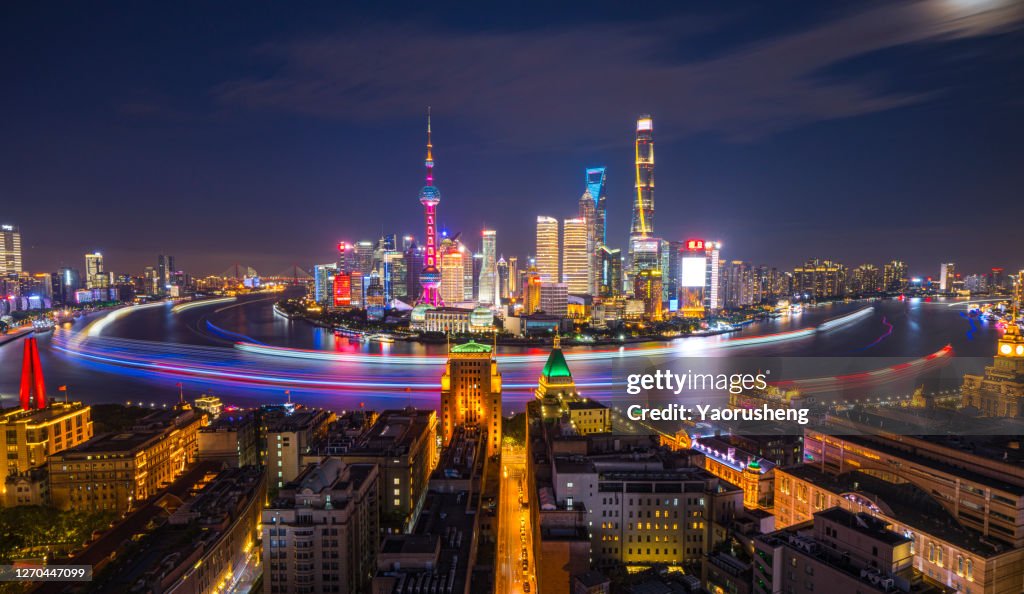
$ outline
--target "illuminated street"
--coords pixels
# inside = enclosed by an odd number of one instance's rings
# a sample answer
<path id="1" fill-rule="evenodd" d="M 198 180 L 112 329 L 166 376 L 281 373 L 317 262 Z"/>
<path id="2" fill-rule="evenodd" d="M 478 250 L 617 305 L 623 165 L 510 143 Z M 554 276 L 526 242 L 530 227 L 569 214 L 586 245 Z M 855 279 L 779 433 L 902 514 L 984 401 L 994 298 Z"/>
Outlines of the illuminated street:
<path id="1" fill-rule="evenodd" d="M 495 592 L 517 594 L 523 592 L 537 592 L 535 578 L 536 574 L 532 548 L 532 535 L 529 508 L 530 502 L 527 498 L 525 456 L 525 450 L 517 447 L 504 446 L 502 451 L 503 473 L 499 510 L 499 520 Z"/>

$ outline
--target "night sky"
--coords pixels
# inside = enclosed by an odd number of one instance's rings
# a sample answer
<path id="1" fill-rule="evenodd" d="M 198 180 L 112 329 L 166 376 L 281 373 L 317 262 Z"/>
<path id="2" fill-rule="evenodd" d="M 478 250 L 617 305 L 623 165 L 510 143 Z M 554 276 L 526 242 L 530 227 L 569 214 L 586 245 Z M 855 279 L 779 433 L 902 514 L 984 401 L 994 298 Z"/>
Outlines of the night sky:
<path id="1" fill-rule="evenodd" d="M 748 2 L 678 11 L 677 2 L 483 3 L 387 3 L 390 8 L 312 3 L 8 3 L 0 20 L 0 222 L 20 224 L 28 270 L 52 270 L 62 263 L 81 268 L 85 251 L 103 251 L 109 271 L 139 273 L 161 253 L 170 253 L 192 274 L 218 273 L 239 262 L 266 274 L 332 260 L 337 240 L 374 239 L 383 232 L 423 234 L 418 192 L 422 182 L 426 106 L 432 106 L 441 223 L 474 239 L 485 226 L 498 231 L 498 251 L 506 256 L 532 253 L 536 215 L 574 216 L 587 165 L 608 166 L 609 244 L 625 249 L 633 190 L 633 130 L 637 114 L 653 114 L 656 140 L 656 234 L 672 240 L 699 237 L 724 241 L 723 257 L 788 268 L 810 257 L 834 258 L 851 265 L 902 258 L 916 275 L 937 275 L 940 261 L 955 260 L 964 272 L 1024 267 L 1020 215 L 1024 184 L 1024 9 L 1001 0 L 933 0 L 920 2 Z"/>

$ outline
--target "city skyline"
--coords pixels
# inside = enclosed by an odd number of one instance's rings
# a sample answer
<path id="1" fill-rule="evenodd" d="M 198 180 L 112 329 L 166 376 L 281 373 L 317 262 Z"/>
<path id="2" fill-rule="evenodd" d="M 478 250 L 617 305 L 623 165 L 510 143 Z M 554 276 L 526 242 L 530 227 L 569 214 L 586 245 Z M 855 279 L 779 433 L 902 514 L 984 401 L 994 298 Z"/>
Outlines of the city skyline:
<path id="1" fill-rule="evenodd" d="M 655 6 L 651 16 L 689 24 L 675 33 L 656 26 L 643 38 L 633 30 L 645 20 L 605 6 L 578 23 L 570 6 L 559 7 L 548 31 L 530 18 L 521 32 L 510 31 L 498 12 L 477 15 L 494 29 L 480 34 L 437 14 L 437 30 L 480 47 L 479 56 L 454 55 L 409 12 L 410 37 L 405 43 L 386 35 L 369 46 L 396 61 L 414 50 L 435 58 L 428 69 L 499 66 L 522 72 L 525 85 L 547 82 L 560 67 L 508 62 L 494 51 L 518 40 L 549 51 L 586 34 L 599 34 L 610 45 L 604 61 L 592 63 L 602 98 L 575 97 L 565 104 L 524 100 L 513 106 L 488 94 L 472 105 L 457 92 L 466 80 L 437 77 L 429 89 L 347 112 L 322 102 L 353 103 L 346 84 L 370 75 L 360 70 L 347 82 L 325 66 L 325 57 L 349 55 L 335 18 L 313 25 L 297 17 L 289 35 L 261 25 L 216 38 L 200 31 L 196 45 L 171 56 L 142 79 L 127 74 L 168 32 L 141 27 L 137 40 L 106 15 L 74 14 L 110 34 L 111 43 L 146 46 L 136 58 L 90 46 L 75 60 L 45 60 L 66 45 L 69 23 L 58 18 L 39 27 L 31 8 L 7 20 L 4 31 L 20 47 L 30 42 L 11 28 L 36 31 L 32 43 L 48 42 L 47 51 L 3 66 L 15 91 L 1 100 L 13 123 L 2 147 L 9 199 L 3 220 L 22 226 L 26 268 L 40 271 L 75 262 L 83 252 L 102 251 L 109 269 L 133 271 L 148 265 L 151 253 L 173 252 L 199 274 L 218 272 L 237 262 L 271 271 L 319 262 L 335 242 L 359 229 L 415 231 L 423 225 L 408 204 L 421 184 L 415 163 L 422 162 L 422 111 L 433 106 L 445 196 L 441 226 L 468 236 L 487 227 L 503 238 L 498 255 L 529 254 L 531 220 L 540 213 L 563 219 L 575 213 L 582 169 L 607 166 L 608 246 L 626 252 L 633 185 L 632 124 L 641 113 L 652 113 L 658 130 L 658 235 L 674 241 L 700 236 L 721 238 L 732 256 L 787 267 L 813 254 L 849 263 L 900 257 L 922 272 L 934 261 L 957 260 L 966 270 L 999 265 L 1014 269 L 1020 262 L 990 261 L 986 254 L 1013 254 L 1008 220 L 993 213 L 1017 195 L 1020 122 L 1002 93 L 1006 83 L 1020 84 L 1018 57 L 1006 51 L 1020 37 L 1021 11 L 1014 5 L 926 2 L 837 10 L 806 8 L 798 22 L 781 28 L 771 19 L 755 27 L 765 8 L 745 6 L 734 15 L 673 13 L 668 6 Z M 859 34 L 845 46 L 810 60 L 830 36 L 879 30 L 889 20 L 896 30 L 867 41 Z M 765 55 L 780 61 L 780 72 L 761 98 L 743 84 L 754 82 Z M 74 100 L 54 92 L 38 102 L 17 89 L 69 83 L 81 89 Z M 622 97 L 610 91 L 638 76 L 656 77 L 646 92 Z M 302 95 L 307 77 L 315 72 L 334 84 L 327 97 Z M 109 60 L 113 72 L 101 80 L 83 79 L 76 68 L 93 69 Z M 673 95 L 687 80 L 699 82 L 702 95 Z M 209 64 L 190 72 L 197 51 L 211 51 Z M 58 128 L 65 141 L 54 147 L 39 139 Z M 380 26 L 381 15 L 361 14 L 368 31 Z M 782 114 L 756 107 L 766 99 L 778 101 Z M 364 81 L 377 99 L 384 90 L 375 78 Z M 985 201 L 972 225 L 963 211 Z M 734 68 L 739 76 L 727 85 L 722 77 Z M 281 62 L 281 70 L 266 69 L 268 59 Z M 145 16 L 128 10 L 123 20 Z M 524 99 L 519 85 L 509 96 Z"/>

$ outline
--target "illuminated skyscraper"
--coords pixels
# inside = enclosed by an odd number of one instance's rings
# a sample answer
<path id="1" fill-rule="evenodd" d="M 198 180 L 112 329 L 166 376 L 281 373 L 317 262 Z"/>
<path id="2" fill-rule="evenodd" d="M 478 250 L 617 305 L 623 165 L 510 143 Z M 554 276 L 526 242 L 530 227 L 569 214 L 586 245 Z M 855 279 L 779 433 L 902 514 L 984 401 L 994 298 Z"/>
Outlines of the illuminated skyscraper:
<path id="1" fill-rule="evenodd" d="M 441 380 L 441 417 L 443 441 L 447 446 L 458 426 L 476 427 L 486 434 L 488 457 L 500 453 L 502 429 L 502 378 L 490 346 L 473 342 L 454 346 L 450 349 L 447 364 Z"/>
<path id="2" fill-rule="evenodd" d="M 509 289 L 509 297 L 516 297 L 519 292 L 518 286 L 520 281 L 519 278 L 518 256 L 511 256 L 508 261 Z"/>
<path id="3" fill-rule="evenodd" d="M 631 235 L 635 236 L 648 237 L 654 234 L 654 162 L 653 119 L 648 115 L 643 115 L 637 121 L 635 147 L 635 155 L 636 179 L 635 183 L 636 199 L 633 208 L 633 214 L 631 228 Z"/>
<path id="4" fill-rule="evenodd" d="M 634 280 L 634 297 L 644 302 L 644 317 L 651 321 L 660 321 L 663 317 L 662 284 L 661 270 L 643 270 L 638 273 Z"/>
<path id="5" fill-rule="evenodd" d="M 699 318 L 704 316 L 708 306 L 706 300 L 709 289 L 708 256 L 704 240 L 687 240 L 679 256 L 681 258 L 679 286 L 679 308 L 683 316 L 689 318 Z"/>
<path id="6" fill-rule="evenodd" d="M 558 220 L 548 216 L 537 216 L 535 265 L 542 281 L 547 282 L 556 282 L 560 280 L 559 267 L 559 237 Z"/>
<path id="7" fill-rule="evenodd" d="M 0 226 L 0 277 L 11 275 L 19 275 L 22 271 L 22 254 L 20 230 L 18 226 L 9 224 L 4 224 Z"/>
<path id="8" fill-rule="evenodd" d="M 497 295 L 500 299 L 502 303 L 506 303 L 510 296 L 509 269 L 507 261 L 502 257 L 496 262 Z"/>
<path id="9" fill-rule="evenodd" d="M 498 304 L 500 300 L 497 294 L 498 285 L 497 278 L 496 245 L 496 230 L 484 230 L 482 234 L 482 259 L 479 280 L 479 292 L 478 301 L 483 304 Z"/>
<path id="10" fill-rule="evenodd" d="M 883 280 L 884 286 L 884 290 L 893 293 L 905 291 L 908 285 L 909 281 L 907 277 L 907 265 L 903 262 L 898 260 L 894 260 L 884 265 L 883 272 L 884 276 Z"/>
<path id="11" fill-rule="evenodd" d="M 373 268 L 373 255 L 374 249 L 373 242 L 366 240 L 361 240 L 354 245 L 353 252 L 355 261 L 354 268 L 358 270 L 364 277 L 368 277 Z"/>
<path id="12" fill-rule="evenodd" d="M 86 288 L 103 288 L 108 286 L 107 278 L 104 272 L 104 267 L 103 256 L 99 251 L 91 254 L 85 254 L 86 284 Z"/>
<path id="13" fill-rule="evenodd" d="M 711 311 L 719 310 L 723 308 L 723 297 L 721 294 L 721 277 L 720 254 L 722 243 L 718 241 L 705 241 L 704 243 L 706 258 L 706 272 L 705 276 L 706 280 L 705 308 Z"/>
<path id="14" fill-rule="evenodd" d="M 350 272 L 357 266 L 354 245 L 346 241 L 339 241 L 337 245 L 338 257 L 336 266 L 337 270 L 344 272 Z"/>
<path id="15" fill-rule="evenodd" d="M 426 184 L 420 191 L 420 202 L 424 207 L 426 232 L 424 250 L 424 263 L 420 278 L 420 284 L 423 288 L 422 302 L 437 306 L 443 304 L 439 293 L 441 281 L 441 273 L 438 267 L 438 259 L 436 229 L 436 218 L 437 206 L 440 201 L 440 192 L 433 184 L 433 165 L 430 117 L 430 112 L 428 107 L 427 134 L 427 154 L 425 162 L 426 170 Z"/>
<path id="16" fill-rule="evenodd" d="M 596 241 L 595 250 L 598 246 L 607 244 L 606 229 L 606 167 L 596 167 L 586 169 L 586 179 L 587 191 L 594 202 L 595 210 L 595 239 Z"/>
<path id="17" fill-rule="evenodd" d="M 605 298 L 618 297 L 622 291 L 622 261 L 621 250 L 611 250 L 606 246 L 601 246 L 598 250 L 599 276 L 599 292 L 600 296 Z"/>
<path id="18" fill-rule="evenodd" d="M 584 192 L 579 201 L 579 219 L 585 221 L 587 245 L 587 289 L 586 294 L 597 295 L 597 249 L 602 244 L 598 237 L 597 224 L 597 214 L 594 200 L 588 187 Z"/>
<path id="19" fill-rule="evenodd" d="M 951 262 L 949 263 L 942 263 L 940 267 L 940 291 L 943 293 L 948 293 L 953 291 L 953 286 L 956 276 L 956 264 Z"/>
<path id="20" fill-rule="evenodd" d="M 464 259 L 466 255 L 464 246 L 447 238 L 441 242 L 440 256 L 441 274 L 440 299 L 445 303 L 454 304 L 464 300 L 464 283 L 465 273 Z"/>
<path id="21" fill-rule="evenodd" d="M 562 273 L 562 282 L 566 284 L 569 293 L 578 295 L 591 294 L 590 272 L 592 257 L 588 235 L 587 221 L 581 218 L 563 220 Z"/>

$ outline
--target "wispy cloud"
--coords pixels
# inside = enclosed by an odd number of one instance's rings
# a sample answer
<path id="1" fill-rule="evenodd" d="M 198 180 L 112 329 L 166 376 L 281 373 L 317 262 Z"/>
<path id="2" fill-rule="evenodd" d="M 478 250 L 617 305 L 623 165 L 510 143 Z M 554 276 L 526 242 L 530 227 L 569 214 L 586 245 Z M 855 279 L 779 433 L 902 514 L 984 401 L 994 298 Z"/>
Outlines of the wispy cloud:
<path id="1" fill-rule="evenodd" d="M 412 26 L 368 28 L 310 40 L 298 40 L 259 48 L 260 56 L 280 67 L 275 75 L 226 81 L 213 91 L 224 104 L 255 109 L 272 109 L 354 121 L 371 121 L 421 113 L 428 103 L 440 114 L 459 114 L 499 144 L 515 147 L 553 147 L 567 137 L 602 144 L 622 134 L 620 129 L 594 123 L 621 120 L 624 113 L 654 112 L 661 136 L 709 132 L 742 141 L 811 122 L 852 117 L 918 103 L 930 97 L 929 91 L 903 92 L 879 87 L 872 77 L 823 76 L 832 67 L 862 56 L 901 46 L 994 34 L 1022 26 L 1021 5 L 994 0 L 930 0 L 888 2 L 794 33 L 735 47 L 712 57 L 692 60 L 675 48 L 696 32 L 683 21 L 642 28 L 636 25 L 589 25 L 555 31 L 476 34 L 427 31 Z"/>

